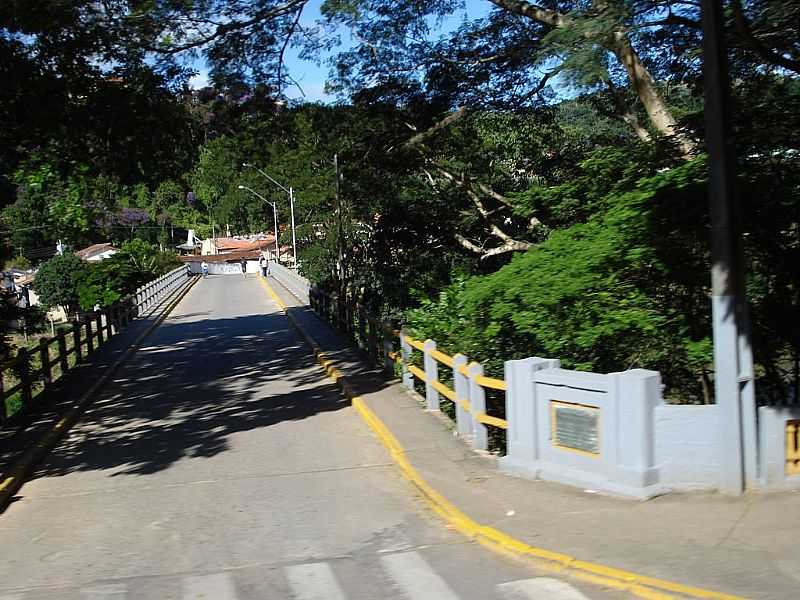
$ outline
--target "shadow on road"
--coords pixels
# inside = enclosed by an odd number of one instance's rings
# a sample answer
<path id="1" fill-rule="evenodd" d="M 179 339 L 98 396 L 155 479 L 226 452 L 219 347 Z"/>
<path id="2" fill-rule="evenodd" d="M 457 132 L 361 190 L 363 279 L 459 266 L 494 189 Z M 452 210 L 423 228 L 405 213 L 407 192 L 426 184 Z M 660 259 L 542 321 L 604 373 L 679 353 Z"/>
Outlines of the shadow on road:
<path id="1" fill-rule="evenodd" d="M 127 474 L 147 475 L 166 469 L 181 459 L 189 457 L 211 457 L 230 449 L 229 439 L 231 435 L 348 407 L 349 403 L 323 375 L 308 348 L 299 339 L 283 314 L 248 315 L 230 318 L 207 318 L 205 312 L 197 311 L 169 318 L 145 343 L 133 359 L 122 369 L 71 433 L 37 470 L 32 478 L 64 475 L 76 471 L 113 469 L 112 476 Z M 385 385 L 376 379 L 375 390 Z"/>

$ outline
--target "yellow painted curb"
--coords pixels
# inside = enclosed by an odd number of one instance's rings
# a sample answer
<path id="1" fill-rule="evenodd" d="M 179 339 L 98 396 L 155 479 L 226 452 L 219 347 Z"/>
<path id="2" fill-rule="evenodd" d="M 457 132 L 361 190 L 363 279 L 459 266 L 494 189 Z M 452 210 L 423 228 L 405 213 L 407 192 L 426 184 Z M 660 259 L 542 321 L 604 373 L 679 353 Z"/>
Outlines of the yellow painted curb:
<path id="1" fill-rule="evenodd" d="M 532 546 L 492 527 L 480 524 L 469 517 L 433 488 L 427 482 L 412 465 L 399 441 L 382 421 L 353 390 L 342 374 L 325 355 L 318 344 L 306 333 L 290 313 L 286 305 L 267 282 L 262 277 L 261 282 L 272 299 L 286 315 L 291 324 L 311 347 L 318 361 L 351 402 L 354 409 L 381 441 L 404 477 L 415 486 L 431 509 L 459 532 L 489 548 L 501 553 L 535 560 L 538 567 L 557 573 L 565 573 L 580 580 L 630 593 L 646 600 L 673 600 L 677 598 L 695 598 L 709 600 L 747 600 L 742 597 L 650 577 L 600 564 L 579 560 L 569 555 Z"/>
<path id="2" fill-rule="evenodd" d="M 5 510 L 15 494 L 20 488 L 34 466 L 39 463 L 57 443 L 66 432 L 76 423 L 83 412 L 93 399 L 97 391 L 101 388 L 123 363 L 127 361 L 135 352 L 140 344 L 154 329 L 158 327 L 196 283 L 200 277 L 196 277 L 178 293 L 178 294 L 166 307 L 159 316 L 123 353 L 95 382 L 80 398 L 76 404 L 65 413 L 46 433 L 15 462 L 0 482 L 0 514 Z"/>

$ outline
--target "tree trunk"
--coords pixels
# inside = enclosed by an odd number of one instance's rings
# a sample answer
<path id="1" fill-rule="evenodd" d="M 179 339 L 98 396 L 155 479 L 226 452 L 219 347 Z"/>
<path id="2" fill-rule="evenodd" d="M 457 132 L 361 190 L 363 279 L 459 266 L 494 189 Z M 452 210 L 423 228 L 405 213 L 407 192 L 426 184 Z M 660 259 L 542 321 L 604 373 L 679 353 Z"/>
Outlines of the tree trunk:
<path id="1" fill-rule="evenodd" d="M 631 44 L 627 34 L 623 31 L 616 31 L 614 35 L 614 42 L 611 50 L 626 69 L 631 84 L 646 111 L 651 122 L 657 131 L 666 136 L 674 136 L 684 154 L 689 155 L 695 151 L 695 144 L 683 134 L 677 131 L 677 123 L 663 98 L 658 91 L 655 81 Z"/>

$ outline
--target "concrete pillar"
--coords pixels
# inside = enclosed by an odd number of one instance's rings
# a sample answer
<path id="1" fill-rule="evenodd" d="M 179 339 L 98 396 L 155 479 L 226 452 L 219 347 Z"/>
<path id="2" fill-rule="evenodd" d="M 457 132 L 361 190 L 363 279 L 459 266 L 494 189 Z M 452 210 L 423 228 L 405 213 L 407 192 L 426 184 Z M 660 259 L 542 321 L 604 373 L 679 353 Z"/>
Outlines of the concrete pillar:
<path id="1" fill-rule="evenodd" d="M 410 364 L 412 349 L 411 345 L 407 342 L 405 334 L 401 332 L 400 336 L 402 365 L 402 383 L 408 389 L 413 391 L 414 387 L 413 378 L 414 380 L 413 374 L 408 369 L 408 364 Z"/>
<path id="2" fill-rule="evenodd" d="M 433 387 L 433 382 L 438 380 L 438 363 L 431 353 L 436 350 L 437 346 L 435 340 L 427 339 L 424 343 L 424 369 L 426 378 L 425 389 L 426 402 L 428 410 L 440 411 L 440 403 L 439 392 Z"/>
<path id="3" fill-rule="evenodd" d="M 618 455 L 616 459 L 619 466 L 635 475 L 637 485 L 644 486 L 657 483 L 657 471 L 655 467 L 655 407 L 661 403 L 661 380 L 659 372 L 640 369 L 635 369 L 611 375 L 617 380 L 615 386 L 617 395 L 618 439 L 617 443 Z"/>
<path id="4" fill-rule="evenodd" d="M 721 459 L 718 484 L 720 491 L 739 496 L 744 490 L 744 454 L 739 375 L 738 352 L 730 351 L 738 348 L 738 332 L 735 320 L 734 308 L 736 299 L 732 296 L 712 296 L 712 310 L 715 380 L 715 400 L 720 412 L 718 437 Z"/>
<path id="5" fill-rule="evenodd" d="M 473 434 L 473 427 L 471 413 L 462 407 L 458 400 L 462 400 L 469 401 L 469 377 L 461 372 L 461 368 L 466 368 L 469 359 L 464 355 L 459 353 L 453 357 L 453 373 L 454 389 L 456 397 L 456 421 L 458 434 L 464 436 Z"/>
<path id="6" fill-rule="evenodd" d="M 508 422 L 507 439 L 507 458 L 518 463 L 529 463 L 538 459 L 538 426 L 536 414 L 536 393 L 535 372 L 540 370 L 560 367 L 560 360 L 533 357 L 528 359 L 505 361 L 504 366 L 504 378 L 507 384 L 506 397 L 506 418 Z"/>
<path id="7" fill-rule="evenodd" d="M 484 388 L 475 381 L 475 378 L 484 375 L 484 370 L 481 364 L 474 362 L 468 366 L 469 382 L 469 400 L 473 417 L 472 418 L 473 437 L 472 442 L 473 448 L 477 450 L 488 450 L 488 431 L 486 425 L 477 420 L 475 415 L 486 412 L 485 392 Z"/>

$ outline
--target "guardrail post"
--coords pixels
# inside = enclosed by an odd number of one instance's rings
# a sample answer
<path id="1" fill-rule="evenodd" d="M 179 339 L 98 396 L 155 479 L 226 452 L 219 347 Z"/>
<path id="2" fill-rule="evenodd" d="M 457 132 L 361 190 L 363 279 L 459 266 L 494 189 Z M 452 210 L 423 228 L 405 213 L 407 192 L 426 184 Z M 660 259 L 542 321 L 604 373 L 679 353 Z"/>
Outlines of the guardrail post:
<path id="1" fill-rule="evenodd" d="M 391 355 L 394 350 L 393 324 L 389 321 L 383 321 L 382 325 L 383 325 L 382 333 L 384 373 L 385 372 L 387 376 L 393 377 L 395 372 L 394 367 L 394 361 Z"/>
<path id="2" fill-rule="evenodd" d="M 30 367 L 30 356 L 26 348 L 20 348 L 17 353 L 17 361 L 21 386 L 22 403 L 24 407 L 32 402 L 32 385 Z"/>
<path id="3" fill-rule="evenodd" d="M 41 367 L 41 371 L 43 382 L 46 387 L 52 383 L 48 340 L 45 338 L 39 338 L 39 351 Z"/>
<path id="4" fill-rule="evenodd" d="M 402 384 L 408 389 L 413 391 L 414 387 L 413 374 L 409 371 L 408 366 L 410 363 L 412 349 L 411 345 L 407 342 L 405 334 L 401 331 L 400 336 L 402 367 Z"/>
<path id="5" fill-rule="evenodd" d="M 488 450 L 488 434 L 487 427 L 477 419 L 477 415 L 481 414 L 485 414 L 486 409 L 485 392 L 484 388 L 476 382 L 476 378 L 484 375 L 484 371 L 483 366 L 479 363 L 473 362 L 468 366 L 469 384 L 469 401 L 472 414 L 472 424 L 473 432 L 472 445 L 475 450 Z"/>
<path id="6" fill-rule="evenodd" d="M 62 377 L 69 369 L 67 352 L 66 339 L 64 329 L 59 329 L 57 336 L 57 343 L 59 351 L 59 355 L 58 358 L 61 370 Z"/>
<path id="7" fill-rule="evenodd" d="M 468 377 L 462 370 L 466 371 L 468 359 L 465 355 L 458 353 L 453 358 L 453 374 L 454 390 L 456 397 L 455 405 L 457 432 L 462 436 L 472 435 L 472 420 L 471 413 L 463 407 L 461 401 L 469 403 L 469 381 Z"/>
<path id="8" fill-rule="evenodd" d="M 97 338 L 98 342 L 97 347 L 101 346 L 104 342 L 103 326 L 102 315 L 102 311 L 97 311 L 94 318 L 97 324 Z"/>
<path id="9" fill-rule="evenodd" d="M 435 388 L 433 384 L 434 381 L 438 382 L 438 363 L 431 353 L 436 350 L 437 346 L 436 342 L 431 339 L 426 339 L 423 345 L 424 361 L 424 368 L 426 380 L 425 385 L 425 391 L 427 410 L 440 411 L 440 402 L 439 393 Z"/>
<path id="10" fill-rule="evenodd" d="M 82 343 L 80 330 L 82 325 L 78 322 L 72 322 L 72 331 L 73 337 L 74 349 L 76 360 L 76 364 L 81 362 L 82 358 L 81 345 Z"/>
<path id="11" fill-rule="evenodd" d="M 86 327 L 87 355 L 92 353 L 94 349 L 94 345 L 92 325 L 92 320 L 87 316 L 84 320 Z"/>

